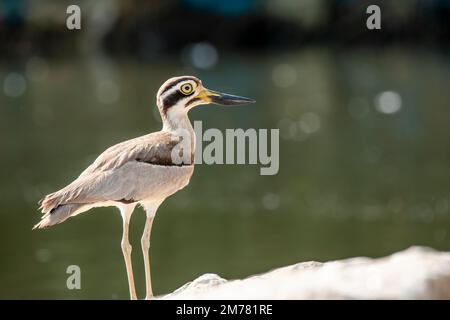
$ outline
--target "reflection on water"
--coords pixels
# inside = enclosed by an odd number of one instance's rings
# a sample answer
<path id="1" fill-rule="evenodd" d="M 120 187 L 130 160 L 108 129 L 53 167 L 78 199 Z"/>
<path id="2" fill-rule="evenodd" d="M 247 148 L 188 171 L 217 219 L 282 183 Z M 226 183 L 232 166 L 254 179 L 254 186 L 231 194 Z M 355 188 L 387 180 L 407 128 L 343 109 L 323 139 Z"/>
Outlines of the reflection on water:
<path id="1" fill-rule="evenodd" d="M 427 245 L 446 250 L 450 248 L 450 170 L 449 126 L 450 78 L 448 58 L 436 53 L 400 50 L 339 52 L 310 48 L 294 54 L 261 58 L 221 57 L 214 69 L 198 73 L 208 87 L 255 98 L 256 105 L 228 109 L 207 105 L 191 112 L 191 120 L 203 120 L 203 128 L 280 128 L 280 170 L 277 176 L 259 176 L 259 166 L 228 165 L 198 166 L 189 187 L 170 198 L 161 206 L 154 224 L 151 252 L 154 289 L 157 294 L 169 292 L 204 272 L 215 272 L 227 278 L 240 277 L 305 260 L 328 260 L 358 255 L 379 256 L 413 245 Z M 128 298 L 126 275 L 120 247 L 121 219 L 115 208 L 96 209 L 46 231 L 30 231 L 39 217 L 36 203 L 43 195 L 67 184 L 107 146 L 161 128 L 153 99 L 159 86 L 168 76 L 195 73 L 175 60 L 142 65 L 128 61 L 86 60 L 63 62 L 33 58 L 18 66 L 0 65 L 0 128 L 2 147 L 0 179 L 1 208 L 0 277 L 0 298 Z M 135 277 L 141 297 L 144 291 L 144 273 L 139 241 L 145 216 L 140 209 L 134 215 L 131 228 Z M 82 291 L 66 290 L 66 267 L 73 264 L 80 265 L 82 272 Z"/>

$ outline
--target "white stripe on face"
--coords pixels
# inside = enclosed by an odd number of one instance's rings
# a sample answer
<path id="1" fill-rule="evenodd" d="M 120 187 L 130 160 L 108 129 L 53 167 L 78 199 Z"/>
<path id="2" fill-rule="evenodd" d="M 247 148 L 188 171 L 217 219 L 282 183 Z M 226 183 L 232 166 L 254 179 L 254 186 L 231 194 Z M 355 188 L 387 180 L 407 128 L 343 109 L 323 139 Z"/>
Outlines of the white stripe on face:
<path id="1" fill-rule="evenodd" d="M 161 100 L 165 100 L 164 99 L 177 91 L 180 91 L 181 86 L 186 85 L 184 84 L 189 83 L 193 86 L 194 90 L 194 92 L 197 88 L 197 84 L 195 81 L 191 80 L 187 80 L 179 83 L 172 88 L 165 92 L 160 96 Z"/>

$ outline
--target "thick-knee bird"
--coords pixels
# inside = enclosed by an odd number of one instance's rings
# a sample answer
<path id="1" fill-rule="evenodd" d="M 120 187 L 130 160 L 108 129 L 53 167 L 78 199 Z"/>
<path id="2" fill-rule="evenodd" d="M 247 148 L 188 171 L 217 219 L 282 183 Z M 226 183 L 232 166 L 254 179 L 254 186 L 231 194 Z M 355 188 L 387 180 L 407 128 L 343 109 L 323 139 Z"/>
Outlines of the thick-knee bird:
<path id="1" fill-rule="evenodd" d="M 162 130 L 114 145 L 105 151 L 69 185 L 58 191 L 47 195 L 41 202 L 42 217 L 40 222 L 35 225 L 34 229 L 46 228 L 62 222 L 71 217 L 96 207 L 115 206 L 120 210 L 123 222 L 123 230 L 121 246 L 125 262 L 131 300 L 137 298 L 134 281 L 131 258 L 131 247 L 128 237 L 130 219 L 136 205 L 141 205 L 146 211 L 146 220 L 141 242 L 145 267 L 146 299 L 153 297 L 149 259 L 150 237 L 153 222 L 157 209 L 165 199 L 186 186 L 189 182 L 194 170 L 195 134 L 188 116 L 189 110 L 199 105 L 206 104 L 235 105 L 253 103 L 252 99 L 217 92 L 206 89 L 198 78 L 191 76 L 183 76 L 169 79 L 162 85 L 157 94 L 157 104 L 163 123 Z"/>

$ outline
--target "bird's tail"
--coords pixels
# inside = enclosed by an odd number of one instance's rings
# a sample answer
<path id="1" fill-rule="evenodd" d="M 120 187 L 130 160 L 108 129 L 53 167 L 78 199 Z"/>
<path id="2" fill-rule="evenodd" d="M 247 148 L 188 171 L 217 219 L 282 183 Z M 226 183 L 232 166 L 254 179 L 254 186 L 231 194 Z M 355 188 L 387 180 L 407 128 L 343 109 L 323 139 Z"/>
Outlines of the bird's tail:
<path id="1" fill-rule="evenodd" d="M 63 204 L 65 205 L 60 205 L 47 212 L 42 216 L 41 221 L 34 226 L 33 229 L 44 229 L 49 227 L 63 222 L 70 217 L 81 212 L 85 211 L 85 209 L 88 209 L 86 204 Z"/>

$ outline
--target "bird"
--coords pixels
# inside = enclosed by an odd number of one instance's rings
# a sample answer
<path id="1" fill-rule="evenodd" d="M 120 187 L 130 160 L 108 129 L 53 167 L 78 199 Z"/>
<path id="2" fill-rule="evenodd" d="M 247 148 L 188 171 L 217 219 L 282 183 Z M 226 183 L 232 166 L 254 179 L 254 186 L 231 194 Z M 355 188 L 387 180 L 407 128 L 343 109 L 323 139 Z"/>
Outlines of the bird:
<path id="1" fill-rule="evenodd" d="M 194 172 L 195 134 L 187 113 L 197 106 L 207 104 L 226 105 L 242 105 L 256 102 L 252 99 L 218 92 L 204 88 L 201 80 L 193 76 L 180 76 L 167 79 L 159 89 L 156 96 L 156 104 L 162 120 L 162 130 L 119 143 L 108 148 L 72 182 L 58 191 L 47 195 L 39 202 L 42 215 L 41 219 L 32 229 L 44 229 L 61 223 L 72 217 L 96 207 L 117 207 L 122 217 L 122 233 L 121 248 L 125 263 L 130 297 L 131 301 L 137 299 L 132 266 L 131 255 L 132 247 L 129 241 L 129 225 L 132 214 L 137 205 L 143 206 L 146 216 L 145 225 L 141 240 L 141 246 L 144 260 L 146 289 L 146 299 L 153 299 L 149 252 L 152 226 L 157 210 L 165 199 L 188 185 Z"/>

